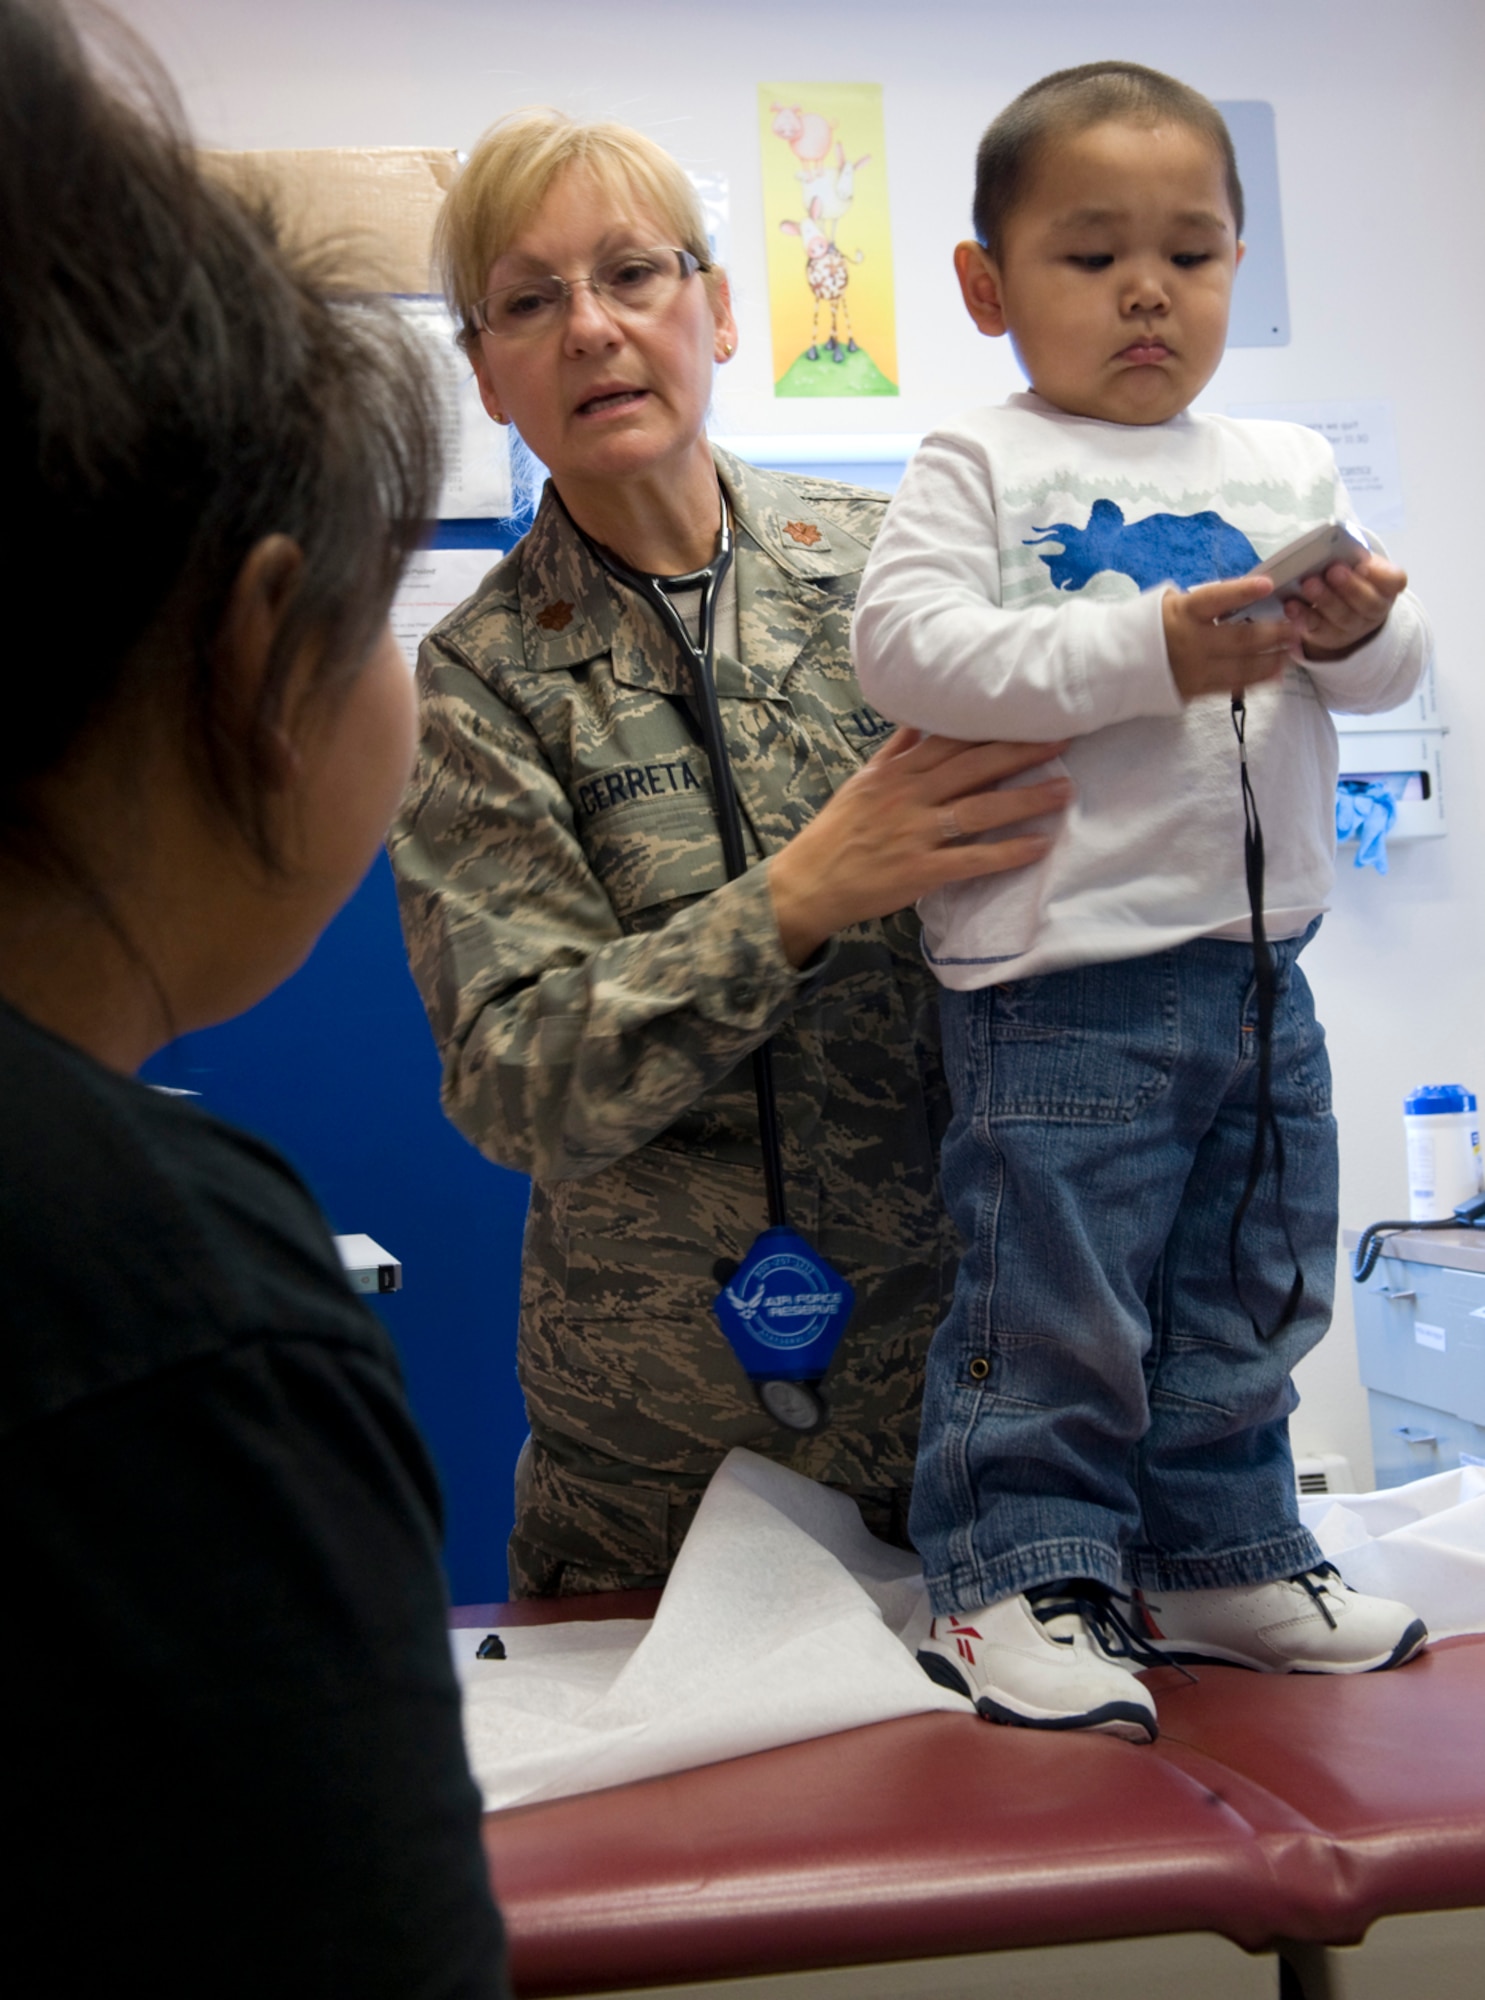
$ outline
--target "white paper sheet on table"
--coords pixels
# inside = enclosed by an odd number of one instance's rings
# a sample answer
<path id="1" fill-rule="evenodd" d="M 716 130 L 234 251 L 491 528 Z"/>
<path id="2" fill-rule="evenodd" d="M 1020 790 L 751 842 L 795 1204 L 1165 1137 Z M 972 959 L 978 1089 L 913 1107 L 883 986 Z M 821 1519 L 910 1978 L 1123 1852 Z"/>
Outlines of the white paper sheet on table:
<path id="1" fill-rule="evenodd" d="M 912 1653 L 928 1615 L 917 1560 L 870 1537 L 850 1500 L 741 1449 L 728 1455 L 704 1496 L 653 1620 L 505 1627 L 506 1661 L 474 1659 L 483 1630 L 454 1633 L 455 1656 L 464 1690 L 466 1736 L 472 1766 L 489 1810 L 619 1784 L 922 1711 L 970 1711 L 968 1702 L 927 1680 Z"/>
<path id="2" fill-rule="evenodd" d="M 1424 1619 L 1433 1638 L 1485 1630 L 1485 1468 L 1466 1467 L 1364 1495 L 1334 1495 L 1302 1501 L 1300 1515 L 1347 1582 L 1356 1589 L 1405 1601 Z"/>
<path id="3" fill-rule="evenodd" d="M 915 1663 L 914 1649 L 928 1617 L 917 1561 L 871 1537 L 848 1499 L 745 1451 L 732 1452 L 709 1486 L 653 1620 L 505 1627 L 506 1661 L 474 1659 L 484 1628 L 453 1633 L 470 1759 L 490 1809 L 593 1790 L 927 1710 L 970 1711 L 967 1701 L 933 1684 Z M 1485 1469 L 1467 1468 L 1376 1493 L 1306 1498 L 1300 1514 L 1352 1587 L 1409 1602 L 1437 1637 L 1485 1629 Z"/>

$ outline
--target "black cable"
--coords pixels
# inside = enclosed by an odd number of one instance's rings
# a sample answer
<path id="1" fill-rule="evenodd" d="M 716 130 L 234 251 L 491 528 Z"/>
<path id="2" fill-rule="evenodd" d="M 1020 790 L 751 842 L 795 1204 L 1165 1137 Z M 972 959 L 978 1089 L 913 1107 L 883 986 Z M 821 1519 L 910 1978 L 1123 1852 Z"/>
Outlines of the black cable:
<path id="1" fill-rule="evenodd" d="M 1394 1219 L 1381 1221 L 1369 1225 L 1358 1240 L 1353 1259 L 1353 1275 L 1357 1283 L 1364 1283 L 1370 1276 L 1382 1253 L 1384 1237 L 1394 1234 L 1447 1227 L 1456 1228 L 1461 1226 L 1452 1215 L 1445 1221 L 1422 1222 L 1404 1221 Z"/>
<path id="2" fill-rule="evenodd" d="M 1241 692 L 1232 696 L 1231 711 L 1240 754 L 1240 781 L 1245 821 L 1244 840 L 1245 873 L 1250 910 L 1257 1019 L 1257 1099 L 1255 1129 L 1246 1182 L 1233 1215 L 1229 1236 L 1229 1269 L 1234 1290 L 1260 1340 L 1275 1337 L 1294 1321 L 1303 1293 L 1304 1279 L 1283 1202 L 1284 1149 L 1272 1101 L 1272 1041 L 1276 994 L 1275 965 L 1264 922 L 1264 851 L 1262 830 L 1248 768 L 1245 732 L 1247 710 Z M 1277 1323 L 1266 1332 L 1244 1301 L 1238 1260 L 1238 1246 L 1242 1225 L 1271 1156 L 1275 1181 L 1274 1197 L 1294 1275 Z"/>
<path id="3" fill-rule="evenodd" d="M 704 744 L 712 773 L 727 879 L 736 880 L 746 872 L 747 863 L 742 836 L 741 815 L 725 740 L 712 667 L 717 602 L 733 555 L 724 502 L 723 542 L 702 592 L 697 642 L 691 647 L 678 612 L 666 596 L 666 608 L 688 644 Z M 769 1226 L 788 1226 L 787 1205 L 771 1041 L 765 1041 L 752 1052 L 752 1069 L 759 1121 Z"/>
<path id="4" fill-rule="evenodd" d="M 1353 1274 L 1357 1283 L 1365 1283 L 1383 1252 L 1383 1238 L 1395 1234 L 1450 1229 L 1485 1227 L 1485 1194 L 1474 1196 L 1456 1208 L 1449 1217 L 1430 1220 L 1382 1220 L 1369 1225 L 1359 1237 L 1353 1257 Z"/>

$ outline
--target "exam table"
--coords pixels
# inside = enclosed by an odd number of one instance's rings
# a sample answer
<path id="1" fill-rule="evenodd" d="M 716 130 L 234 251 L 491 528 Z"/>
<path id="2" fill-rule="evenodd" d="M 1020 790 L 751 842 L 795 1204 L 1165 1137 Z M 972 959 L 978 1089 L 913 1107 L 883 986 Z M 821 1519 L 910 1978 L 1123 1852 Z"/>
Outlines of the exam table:
<path id="1" fill-rule="evenodd" d="M 676 2000 L 966 2000 L 974 1994 L 1018 2000 L 1247 2000 L 1284 1994 L 1313 2000 L 1460 2000 L 1485 1992 L 1485 1635 L 1446 1640 L 1400 1672 L 1356 1677 L 1271 1677 L 1208 1666 L 1192 1686 L 1171 1668 L 1154 1674 L 1163 1734 L 1156 1744 L 994 1727 L 967 1715 L 916 1715 L 639 1783 L 486 1815 L 486 1848 L 509 1933 L 513 1983 L 520 1997 L 664 1994 Z M 651 1615 L 657 1592 L 462 1608 L 454 1624 L 488 1627 Z"/>

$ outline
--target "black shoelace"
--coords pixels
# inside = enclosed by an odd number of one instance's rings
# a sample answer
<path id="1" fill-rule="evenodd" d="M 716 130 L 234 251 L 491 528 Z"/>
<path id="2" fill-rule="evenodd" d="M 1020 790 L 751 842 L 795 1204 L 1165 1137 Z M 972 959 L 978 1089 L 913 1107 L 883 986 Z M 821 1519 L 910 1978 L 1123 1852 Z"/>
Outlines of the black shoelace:
<path id="1" fill-rule="evenodd" d="M 1121 1607 L 1133 1607 L 1130 1597 L 1094 1580 L 1084 1578 L 1034 1586 L 1023 1593 L 1039 1623 L 1046 1625 L 1063 1616 L 1076 1614 L 1093 1635 L 1100 1650 L 1111 1660 L 1129 1660 L 1144 1669 L 1174 1667 L 1188 1680 L 1195 1682 L 1196 1676 L 1151 1645 Z"/>
<path id="2" fill-rule="evenodd" d="M 1326 1592 L 1332 1580 L 1340 1581 L 1339 1572 L 1332 1563 L 1324 1562 L 1292 1577 L 1288 1580 L 1299 1584 L 1313 1601 L 1332 1630 L 1337 1629 L 1337 1622 L 1325 1601 Z"/>

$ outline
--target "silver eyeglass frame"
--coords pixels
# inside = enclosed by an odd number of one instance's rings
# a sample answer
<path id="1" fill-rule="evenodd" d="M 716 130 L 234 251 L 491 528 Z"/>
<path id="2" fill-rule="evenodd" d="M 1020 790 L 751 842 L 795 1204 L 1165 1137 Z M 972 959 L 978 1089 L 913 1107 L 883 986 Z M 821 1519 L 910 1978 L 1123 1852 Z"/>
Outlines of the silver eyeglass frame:
<path id="1" fill-rule="evenodd" d="M 499 331 L 490 324 L 486 309 L 490 303 L 533 284 L 554 284 L 561 288 L 561 309 L 564 317 L 571 306 L 576 288 L 585 285 L 609 308 L 624 314 L 628 309 L 592 272 L 570 280 L 556 273 L 539 274 L 492 290 L 470 306 L 470 318 L 476 330 L 498 340 L 509 337 L 509 330 Z M 678 284 L 682 284 L 691 277 L 712 270 L 714 265 L 679 245 L 660 244 L 618 253 L 612 257 L 602 259 L 599 267 L 622 263 L 627 255 L 647 257 L 663 252 L 676 258 L 680 266 Z"/>

